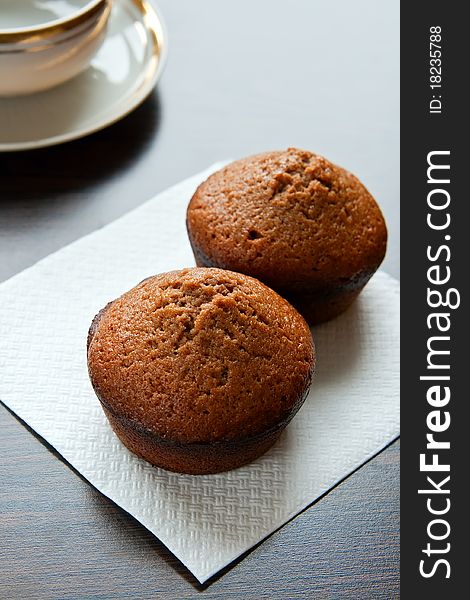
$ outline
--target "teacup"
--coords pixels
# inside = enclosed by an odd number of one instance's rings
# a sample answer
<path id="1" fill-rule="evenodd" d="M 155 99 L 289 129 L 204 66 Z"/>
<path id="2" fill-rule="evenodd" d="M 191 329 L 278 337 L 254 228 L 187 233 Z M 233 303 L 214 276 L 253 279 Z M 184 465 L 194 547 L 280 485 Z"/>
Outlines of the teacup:
<path id="1" fill-rule="evenodd" d="M 88 67 L 93 57 L 103 42 L 111 9 L 111 0 L 0 0 L 0 97 L 33 93 L 56 86 L 76 76 Z"/>

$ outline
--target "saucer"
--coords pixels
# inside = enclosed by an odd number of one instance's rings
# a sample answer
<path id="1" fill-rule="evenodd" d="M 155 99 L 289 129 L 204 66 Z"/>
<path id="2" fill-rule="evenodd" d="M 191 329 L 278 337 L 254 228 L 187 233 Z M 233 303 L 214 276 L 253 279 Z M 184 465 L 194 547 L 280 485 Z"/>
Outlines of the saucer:
<path id="1" fill-rule="evenodd" d="M 149 95 L 161 74 L 166 56 L 166 35 L 160 17 L 148 0 L 114 0 L 112 11 L 105 40 L 86 71 L 73 79 L 53 89 L 27 96 L 0 98 L 0 151 L 26 150 L 49 146 L 76 139 L 97 131 L 117 121 L 133 110 Z"/>

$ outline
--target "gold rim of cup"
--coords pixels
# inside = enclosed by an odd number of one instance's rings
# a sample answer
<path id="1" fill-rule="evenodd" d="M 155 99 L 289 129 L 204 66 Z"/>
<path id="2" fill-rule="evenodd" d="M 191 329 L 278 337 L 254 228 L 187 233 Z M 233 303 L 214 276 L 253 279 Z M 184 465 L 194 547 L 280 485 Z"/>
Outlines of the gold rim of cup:
<path id="1" fill-rule="evenodd" d="M 51 38 L 65 34 L 79 27 L 84 24 L 104 10 L 108 4 L 108 11 L 111 3 L 106 0 L 90 0 L 83 8 L 67 17 L 37 25 L 23 28 L 0 29 L 0 54 L 2 51 L 1 44 L 10 45 L 10 44 L 21 45 L 28 45 L 45 42 L 50 42 Z"/>

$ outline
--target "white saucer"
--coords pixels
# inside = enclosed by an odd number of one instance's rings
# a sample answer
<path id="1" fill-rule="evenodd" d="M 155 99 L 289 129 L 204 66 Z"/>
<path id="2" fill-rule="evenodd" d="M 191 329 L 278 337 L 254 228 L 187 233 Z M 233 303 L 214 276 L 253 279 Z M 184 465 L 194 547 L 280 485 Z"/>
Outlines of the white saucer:
<path id="1" fill-rule="evenodd" d="M 53 145 L 79 138 L 106 127 L 126 115 L 140 104 L 152 90 L 160 75 L 165 61 L 167 44 L 163 25 L 159 16 L 147 0 L 114 0 L 109 26 L 105 41 L 86 71 L 72 80 L 51 90 L 31 95 L 11 98 L 0 98 L 0 151 L 26 150 Z"/>

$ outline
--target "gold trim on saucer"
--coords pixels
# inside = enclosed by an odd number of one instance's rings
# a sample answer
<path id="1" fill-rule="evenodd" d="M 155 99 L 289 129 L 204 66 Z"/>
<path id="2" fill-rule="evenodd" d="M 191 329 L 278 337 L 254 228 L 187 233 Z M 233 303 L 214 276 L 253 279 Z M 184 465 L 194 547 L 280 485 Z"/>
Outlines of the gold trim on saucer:
<path id="1" fill-rule="evenodd" d="M 160 18 L 154 7 L 150 4 L 148 0 L 132 0 L 133 2 L 138 8 L 143 15 L 145 24 L 153 39 L 153 55 L 160 59 L 160 55 L 163 49 L 164 41 L 164 34 Z"/>
<path id="2" fill-rule="evenodd" d="M 8 30 L 4 30 L 0 29 L 0 44 L 17 44 L 25 43 L 29 44 L 42 41 L 54 36 L 64 33 L 78 26 L 103 10 L 103 5 L 107 3 L 111 4 L 111 0 L 94 0 L 96 2 L 86 5 L 83 9 L 73 16 L 51 22 L 52 23 L 25 28 L 19 28 Z"/>

